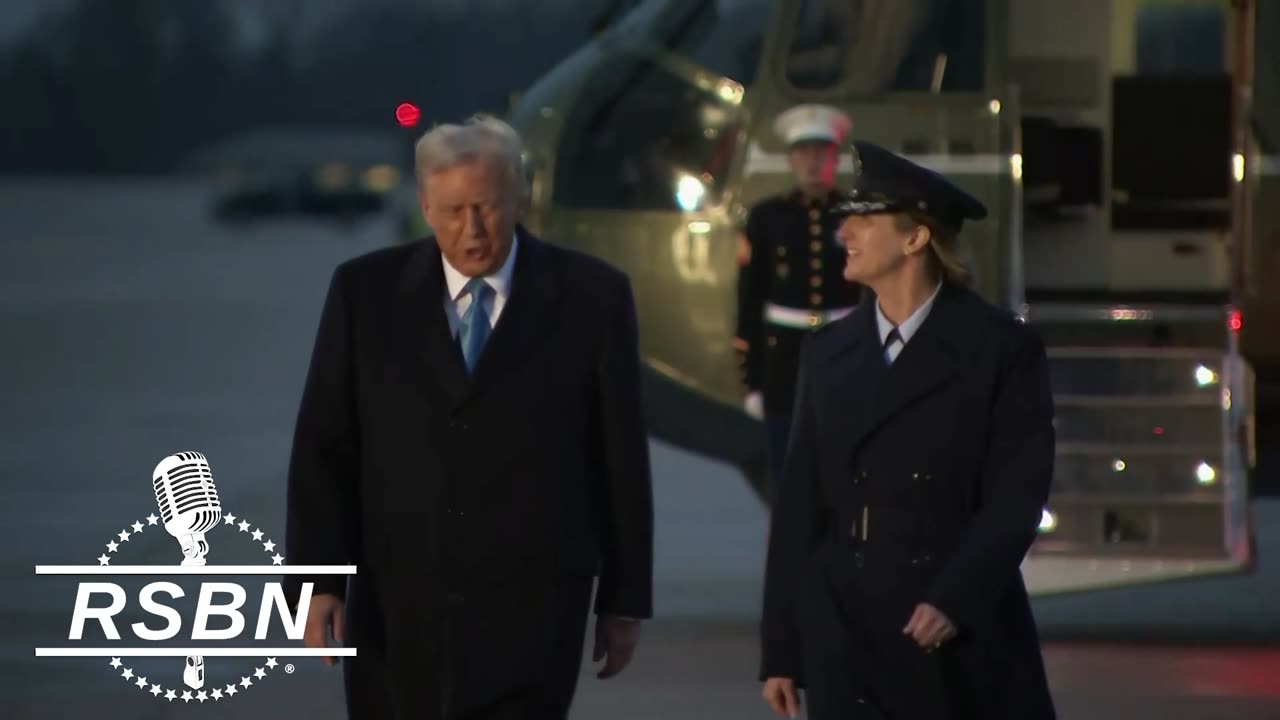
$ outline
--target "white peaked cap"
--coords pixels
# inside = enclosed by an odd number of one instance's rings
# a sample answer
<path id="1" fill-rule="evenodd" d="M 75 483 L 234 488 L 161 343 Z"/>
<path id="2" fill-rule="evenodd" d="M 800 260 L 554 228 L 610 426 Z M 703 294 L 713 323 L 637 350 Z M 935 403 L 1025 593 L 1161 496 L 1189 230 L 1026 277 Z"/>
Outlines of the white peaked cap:
<path id="1" fill-rule="evenodd" d="M 774 124 L 774 130 L 788 146 L 807 141 L 819 141 L 840 144 L 852 128 L 852 121 L 846 114 L 829 106 L 817 104 L 805 104 L 793 107 L 779 115 Z"/>

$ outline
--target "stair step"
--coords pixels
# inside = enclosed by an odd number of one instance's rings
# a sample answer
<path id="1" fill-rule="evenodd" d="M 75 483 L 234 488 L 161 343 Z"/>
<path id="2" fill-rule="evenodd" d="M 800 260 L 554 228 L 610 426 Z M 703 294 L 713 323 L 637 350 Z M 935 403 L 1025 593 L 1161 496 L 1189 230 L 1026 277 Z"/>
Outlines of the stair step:
<path id="1" fill-rule="evenodd" d="M 1231 308 L 1224 306 L 1139 306 L 1072 304 L 1040 304 L 1029 306 L 1023 317 L 1036 327 L 1047 346 L 1111 347 L 1126 346 L 1137 348 L 1224 348 L 1230 335 L 1229 321 L 1232 316 Z"/>
<path id="2" fill-rule="evenodd" d="M 1099 458 L 1058 456 L 1055 460 L 1053 493 L 1057 496 L 1079 499 L 1106 496 L 1155 497 L 1165 495 L 1175 496 L 1221 497 L 1222 470 L 1214 458 L 1193 456 L 1144 458 L 1139 457 L 1119 458 Z"/>
<path id="3" fill-rule="evenodd" d="M 1054 422 L 1059 442 L 1065 444 L 1107 443 L 1122 447 L 1137 445 L 1160 445 L 1167 452 L 1176 451 L 1178 447 L 1219 441 L 1222 434 L 1222 412 L 1220 406 L 1204 404 L 1195 406 L 1117 407 L 1077 406 L 1059 404 L 1056 409 Z"/>
<path id="4" fill-rule="evenodd" d="M 1058 455 L 1072 455 L 1118 457 L 1167 456 L 1171 455 L 1212 457 L 1223 450 L 1216 442 L 1203 441 L 1196 444 L 1135 443 L 1123 444 L 1108 442 L 1086 443 L 1057 442 L 1057 451 Z"/>
<path id="5" fill-rule="evenodd" d="M 1088 395 L 1054 394 L 1054 402 L 1059 407 L 1070 407 L 1119 409 L 1150 408 L 1221 407 L 1221 398 L 1215 394 L 1144 395 Z"/>
<path id="6" fill-rule="evenodd" d="M 1080 357 L 1065 357 L 1051 354 L 1049 365 L 1051 383 L 1055 396 L 1124 398 L 1153 397 L 1205 398 L 1196 402 L 1220 404 L 1223 379 L 1223 358 L 1208 356 L 1189 358 L 1108 357 L 1104 358 Z"/>
<path id="7" fill-rule="evenodd" d="M 1042 524 L 1042 534 L 1037 543 L 1039 550 L 1092 553 L 1109 551 L 1156 552 L 1190 552 L 1214 555 L 1226 553 L 1226 536 L 1228 528 L 1225 504 L 1221 501 L 1182 498 L 1172 501 L 1157 497 L 1099 497 L 1095 499 L 1079 499 L 1073 502 L 1068 497 L 1050 498 L 1049 511 L 1052 523 Z"/>

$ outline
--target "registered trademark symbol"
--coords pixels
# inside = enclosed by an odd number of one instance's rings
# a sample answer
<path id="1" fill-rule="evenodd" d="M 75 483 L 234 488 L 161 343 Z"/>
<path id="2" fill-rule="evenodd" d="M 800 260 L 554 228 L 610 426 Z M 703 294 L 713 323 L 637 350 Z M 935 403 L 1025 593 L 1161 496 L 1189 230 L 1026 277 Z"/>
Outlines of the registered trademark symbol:
<path id="1" fill-rule="evenodd" d="M 286 665 L 284 669 L 287 674 L 293 674 L 295 671 L 295 667 L 292 663 Z"/>

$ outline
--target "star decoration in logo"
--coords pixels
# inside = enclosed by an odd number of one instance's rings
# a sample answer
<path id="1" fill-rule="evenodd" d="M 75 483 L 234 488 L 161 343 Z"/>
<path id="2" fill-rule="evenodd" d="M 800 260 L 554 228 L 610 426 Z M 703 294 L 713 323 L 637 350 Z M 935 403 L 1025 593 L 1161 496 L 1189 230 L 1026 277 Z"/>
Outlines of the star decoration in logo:
<path id="1" fill-rule="evenodd" d="M 234 696 L 240 691 L 236 683 L 227 684 L 224 689 L 216 688 L 211 691 L 202 690 L 193 696 L 191 691 L 164 688 L 160 683 L 149 683 L 146 677 L 138 677 L 131 668 L 125 666 L 120 657 L 112 657 L 110 663 L 111 668 L 120 671 L 122 677 L 140 690 L 158 698 L 162 697 L 171 702 L 180 698 L 185 704 L 195 700 L 202 703 L 208 700 L 216 701 Z M 264 552 L 271 553 L 272 565 L 282 565 L 285 558 L 276 552 L 276 543 L 246 520 L 240 520 L 234 515 L 228 514 L 223 516 L 224 524 L 238 527 L 240 532 L 249 533 L 252 527 L 252 538 L 264 547 Z M 154 513 L 145 518 L 146 524 L 138 520 L 116 535 L 116 539 L 106 544 L 107 552 L 97 558 L 101 566 L 107 566 L 113 558 L 107 553 L 118 553 L 122 543 L 129 541 L 132 536 L 143 532 L 147 525 L 158 525 L 160 520 Z M 258 667 L 250 676 L 241 678 L 240 686 L 247 688 L 254 684 L 254 678 L 260 680 L 266 677 L 268 669 L 275 669 L 279 664 L 275 658 L 268 658 L 265 667 Z"/>

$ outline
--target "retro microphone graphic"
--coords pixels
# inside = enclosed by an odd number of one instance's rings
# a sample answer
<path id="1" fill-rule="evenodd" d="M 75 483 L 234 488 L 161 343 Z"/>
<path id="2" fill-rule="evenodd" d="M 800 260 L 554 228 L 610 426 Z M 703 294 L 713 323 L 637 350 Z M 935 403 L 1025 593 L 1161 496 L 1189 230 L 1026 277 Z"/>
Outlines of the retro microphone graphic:
<path id="1" fill-rule="evenodd" d="M 221 518 L 221 509 L 209 466 L 204 455 L 197 452 L 179 452 L 160 460 L 153 473 L 156 499 L 166 530 L 179 541 L 184 559 L 182 565 L 204 565 L 209 546 L 203 534 L 216 526 Z"/>
<path id="2" fill-rule="evenodd" d="M 204 455 L 197 452 L 185 451 L 166 456 L 156 467 L 153 473 L 154 487 L 157 503 L 166 531 L 178 540 L 184 557 L 181 566 L 204 566 L 209 547 L 204 534 L 218 525 L 222 515 L 219 502 L 209 466 Z M 184 681 L 187 686 L 198 690 L 204 685 L 204 662 L 202 656 L 187 656 L 184 670 Z"/>

